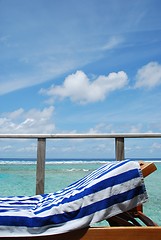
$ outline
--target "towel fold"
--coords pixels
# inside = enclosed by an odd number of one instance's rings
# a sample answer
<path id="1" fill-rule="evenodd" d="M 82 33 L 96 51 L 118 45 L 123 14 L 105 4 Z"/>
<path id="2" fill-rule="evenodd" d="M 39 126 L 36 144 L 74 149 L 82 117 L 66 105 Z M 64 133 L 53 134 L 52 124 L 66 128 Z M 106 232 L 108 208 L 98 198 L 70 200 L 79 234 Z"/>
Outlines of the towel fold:
<path id="1" fill-rule="evenodd" d="M 53 193 L 28 197 L 24 196 L 20 197 L 6 197 L 0 198 L 0 236 L 15 236 L 48 235 L 64 233 L 70 231 L 90 226 L 92 224 L 106 219 L 135 207 L 140 204 L 144 203 L 147 199 L 147 195 L 140 167 L 138 162 L 127 160 L 123 161 L 115 162 L 104 165 L 91 173 L 60 191 Z"/>

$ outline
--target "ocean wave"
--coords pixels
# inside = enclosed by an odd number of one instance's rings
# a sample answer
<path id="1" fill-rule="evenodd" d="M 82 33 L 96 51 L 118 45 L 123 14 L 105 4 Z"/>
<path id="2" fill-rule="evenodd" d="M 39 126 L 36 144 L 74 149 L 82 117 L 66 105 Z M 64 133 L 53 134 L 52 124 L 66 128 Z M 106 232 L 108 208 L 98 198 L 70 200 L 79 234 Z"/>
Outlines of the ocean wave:
<path id="1" fill-rule="evenodd" d="M 18 161 L 10 161 L 0 160 L 0 165 L 36 165 L 36 162 L 32 161 L 20 161 L 22 160 Z"/>
<path id="2" fill-rule="evenodd" d="M 81 172 L 79 171 L 87 172 L 91 170 L 89 169 L 80 169 L 73 168 L 69 169 L 65 169 L 62 171 L 67 172 Z"/>
<path id="3" fill-rule="evenodd" d="M 93 164 L 98 164 L 96 163 L 100 164 L 100 163 L 104 164 L 109 162 L 110 161 L 96 160 L 91 161 L 90 159 L 90 161 L 86 160 L 82 161 L 84 160 L 80 161 L 79 160 L 77 161 L 78 160 L 75 160 L 71 161 L 46 161 L 47 166 L 48 164 L 51 165 L 55 165 L 66 164 L 64 165 L 69 164 L 90 164 L 88 163 Z"/>
<path id="4" fill-rule="evenodd" d="M 77 160 L 71 159 L 73 160 L 46 160 L 45 164 L 48 165 L 71 165 L 76 164 L 77 165 L 84 164 L 104 164 L 111 163 L 111 162 L 116 160 L 112 159 L 106 159 L 108 160 L 103 159 L 93 160 L 89 159 L 83 160 Z M 24 160 L 6 159 L 0 159 L 0 165 L 36 165 L 37 163 L 36 159 L 28 160 Z M 143 161 L 148 162 L 161 163 L 161 159 L 142 159 Z M 141 159 L 130 159 L 136 161 Z"/>
<path id="5" fill-rule="evenodd" d="M 45 164 L 48 165 L 62 165 L 83 164 L 104 164 L 109 162 L 110 161 L 100 160 L 92 160 L 94 161 L 88 160 L 83 160 L 81 161 L 77 160 L 67 161 L 69 160 L 65 161 L 67 160 L 61 161 L 50 161 L 46 160 Z M 37 164 L 37 161 L 29 161 L 17 160 L 19 161 L 15 160 L 14 161 L 12 160 L 0 160 L 0 165 L 33 165 Z"/>

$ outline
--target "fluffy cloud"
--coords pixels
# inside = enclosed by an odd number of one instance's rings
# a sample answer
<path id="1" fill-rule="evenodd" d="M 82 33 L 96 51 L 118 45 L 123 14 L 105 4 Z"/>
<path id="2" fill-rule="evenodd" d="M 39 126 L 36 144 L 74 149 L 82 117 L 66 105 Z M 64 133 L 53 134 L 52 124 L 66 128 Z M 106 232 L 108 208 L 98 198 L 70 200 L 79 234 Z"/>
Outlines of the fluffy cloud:
<path id="1" fill-rule="evenodd" d="M 122 88 L 127 84 L 128 80 L 128 78 L 125 72 L 121 71 L 117 73 L 114 72 L 109 74 L 108 76 L 101 75 L 98 77 L 93 81 L 91 81 L 85 73 L 81 71 L 77 71 L 76 73 L 72 74 L 65 78 L 64 83 L 60 86 L 50 86 L 52 87 L 46 90 L 42 89 L 40 92 L 47 95 L 51 97 L 55 97 L 57 96 L 61 98 L 64 98 L 69 97 L 72 101 L 82 103 L 96 102 L 99 101 L 104 100 L 107 95 L 111 92 Z"/>
<path id="2" fill-rule="evenodd" d="M 137 88 L 144 87 L 151 88 L 156 86 L 160 84 L 161 84 L 161 65 L 159 63 L 155 62 L 151 62 L 149 63 L 138 70 L 136 77 L 136 83 L 135 87 Z"/>
<path id="3" fill-rule="evenodd" d="M 52 120 L 53 110 L 54 112 L 54 107 L 50 106 L 49 108 L 45 108 L 41 111 L 36 109 L 32 109 L 27 112 L 26 112 L 21 108 L 13 112 L 6 113 L 1 116 L 0 119 L 0 134 L 7 133 L 52 133 L 55 127 Z"/>

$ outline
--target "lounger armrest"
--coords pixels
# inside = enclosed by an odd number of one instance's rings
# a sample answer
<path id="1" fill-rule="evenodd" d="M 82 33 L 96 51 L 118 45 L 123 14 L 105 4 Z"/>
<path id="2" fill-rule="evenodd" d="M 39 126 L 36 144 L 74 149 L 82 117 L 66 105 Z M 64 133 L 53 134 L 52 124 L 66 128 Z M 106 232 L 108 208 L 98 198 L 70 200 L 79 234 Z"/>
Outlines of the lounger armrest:
<path id="1" fill-rule="evenodd" d="M 139 161 L 140 166 L 142 171 L 143 177 L 145 177 L 149 175 L 153 172 L 157 170 L 156 166 L 153 162 L 149 162 Z"/>

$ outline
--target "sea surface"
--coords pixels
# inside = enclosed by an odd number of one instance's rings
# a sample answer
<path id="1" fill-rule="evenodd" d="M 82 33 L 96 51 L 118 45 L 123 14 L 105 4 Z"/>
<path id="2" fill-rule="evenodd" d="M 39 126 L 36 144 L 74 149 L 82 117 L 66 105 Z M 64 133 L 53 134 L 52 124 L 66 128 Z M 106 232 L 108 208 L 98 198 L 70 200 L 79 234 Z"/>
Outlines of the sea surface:
<path id="1" fill-rule="evenodd" d="M 14 196 L 35 195 L 36 177 L 36 159 L 6 159 L 0 158 L 0 196 Z M 54 191 L 60 190 L 75 181 L 83 177 L 95 169 L 108 162 L 114 161 L 114 159 L 46 159 L 45 178 L 45 193 L 56 192 Z M 157 170 L 146 178 L 145 179 L 145 183 L 147 191 L 149 198 L 148 202 L 144 204 L 144 213 L 150 217 L 154 221 L 161 226 L 161 159 L 142 159 L 145 161 L 151 161 L 155 163 Z M 134 160 L 139 160 L 137 159 L 131 159 Z"/>

